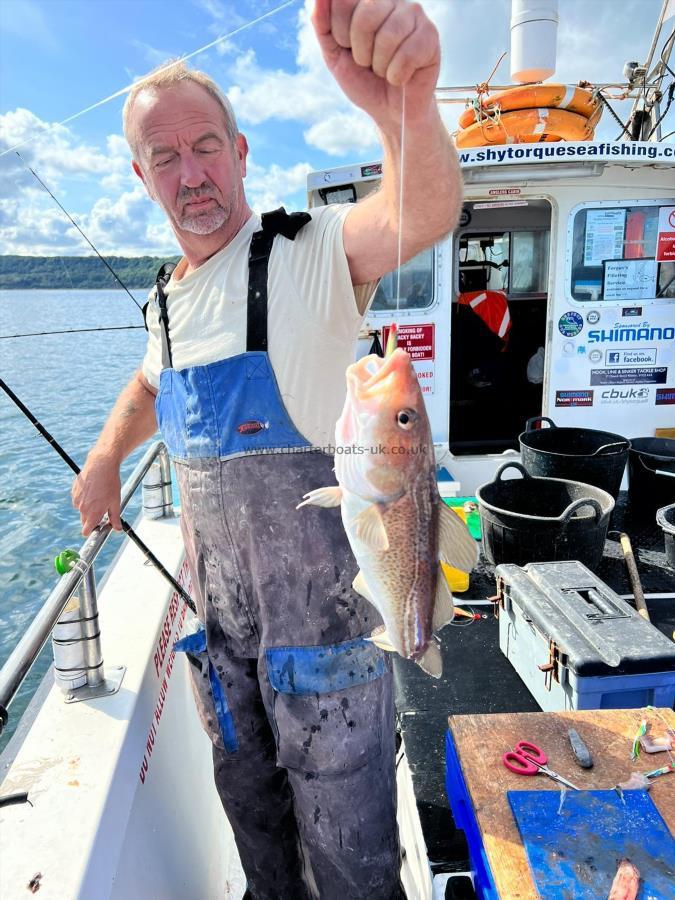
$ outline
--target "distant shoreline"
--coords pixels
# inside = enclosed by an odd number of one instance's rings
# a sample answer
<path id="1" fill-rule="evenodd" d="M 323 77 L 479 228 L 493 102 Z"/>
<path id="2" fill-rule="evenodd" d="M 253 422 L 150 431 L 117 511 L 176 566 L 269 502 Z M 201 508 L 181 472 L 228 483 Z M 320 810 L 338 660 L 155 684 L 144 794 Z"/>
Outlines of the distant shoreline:
<path id="1" fill-rule="evenodd" d="M 44 257 L 11 255 L 0 256 L 0 290 L 47 290 L 51 289 L 100 290 L 123 289 L 123 285 L 131 290 L 148 291 L 154 283 L 158 271 L 162 264 L 168 261 L 177 262 L 180 256 L 162 258 L 153 256 L 131 257 L 107 256 L 106 260 L 123 284 L 118 282 L 97 256 L 64 256 Z"/>

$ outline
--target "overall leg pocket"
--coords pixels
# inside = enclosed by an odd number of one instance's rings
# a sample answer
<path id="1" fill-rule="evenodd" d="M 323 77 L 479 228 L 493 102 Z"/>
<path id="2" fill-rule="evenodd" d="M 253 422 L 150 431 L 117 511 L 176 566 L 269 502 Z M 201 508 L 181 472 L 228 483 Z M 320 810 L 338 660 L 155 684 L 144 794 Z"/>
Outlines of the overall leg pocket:
<path id="1" fill-rule="evenodd" d="M 311 647 L 282 647 L 268 649 L 265 654 L 268 679 L 274 691 L 274 721 L 277 738 L 278 764 L 284 767 L 321 775 L 339 775 L 359 768 L 382 752 L 383 677 L 389 670 L 384 653 L 369 641 L 359 638 L 337 644 Z"/>
<path id="2" fill-rule="evenodd" d="M 218 747 L 232 754 L 238 750 L 238 743 L 234 721 L 222 684 L 207 652 L 205 631 L 203 628 L 197 632 L 181 639 L 173 645 L 176 652 L 185 652 L 191 665 L 191 673 L 196 702 L 202 724 L 212 742 Z"/>

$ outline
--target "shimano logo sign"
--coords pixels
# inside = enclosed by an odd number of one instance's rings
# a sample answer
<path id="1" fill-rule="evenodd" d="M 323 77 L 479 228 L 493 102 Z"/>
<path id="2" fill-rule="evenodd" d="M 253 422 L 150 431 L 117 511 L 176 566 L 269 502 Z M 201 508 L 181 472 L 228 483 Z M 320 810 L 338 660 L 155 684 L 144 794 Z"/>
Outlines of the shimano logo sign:
<path id="1" fill-rule="evenodd" d="M 591 329 L 588 333 L 588 343 L 604 343 L 608 342 L 615 343 L 649 341 L 675 341 L 675 327 L 671 326 L 663 327 L 656 327 L 645 324 L 639 326 L 618 325 L 609 329 Z"/>

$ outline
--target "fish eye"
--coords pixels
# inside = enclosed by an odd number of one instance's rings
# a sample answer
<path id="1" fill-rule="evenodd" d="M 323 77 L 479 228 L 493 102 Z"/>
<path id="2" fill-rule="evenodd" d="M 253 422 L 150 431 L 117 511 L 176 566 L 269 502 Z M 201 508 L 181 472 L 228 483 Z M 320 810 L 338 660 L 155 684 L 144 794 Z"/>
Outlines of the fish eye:
<path id="1" fill-rule="evenodd" d="M 414 410 L 408 409 L 402 409 L 397 414 L 397 424 L 405 430 L 408 430 L 412 428 L 415 422 L 417 415 Z"/>

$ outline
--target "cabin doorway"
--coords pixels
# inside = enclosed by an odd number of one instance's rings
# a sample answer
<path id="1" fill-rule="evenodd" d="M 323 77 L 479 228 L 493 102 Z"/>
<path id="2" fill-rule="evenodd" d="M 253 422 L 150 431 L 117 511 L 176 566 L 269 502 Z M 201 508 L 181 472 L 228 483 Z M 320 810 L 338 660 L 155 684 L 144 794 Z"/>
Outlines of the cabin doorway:
<path id="1" fill-rule="evenodd" d="M 455 456 L 497 453 L 518 448 L 518 438 L 528 418 L 541 415 L 545 361 L 551 214 L 550 202 L 542 199 L 466 203 L 454 243 L 455 273 L 452 303 L 449 449 Z"/>

